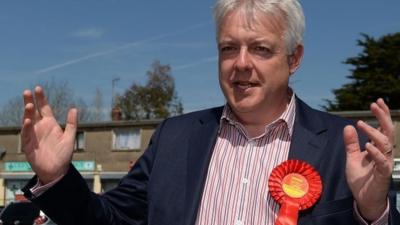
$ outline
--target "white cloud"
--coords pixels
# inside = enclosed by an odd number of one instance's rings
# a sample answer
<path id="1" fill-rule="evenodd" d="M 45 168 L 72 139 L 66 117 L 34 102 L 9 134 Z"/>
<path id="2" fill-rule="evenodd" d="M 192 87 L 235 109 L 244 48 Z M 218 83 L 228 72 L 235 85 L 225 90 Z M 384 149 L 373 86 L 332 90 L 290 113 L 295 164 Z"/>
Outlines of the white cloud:
<path id="1" fill-rule="evenodd" d="M 75 32 L 73 34 L 74 37 L 83 38 L 87 38 L 94 39 L 99 38 L 103 36 L 105 32 L 103 29 L 97 28 L 84 28 L 86 29 L 82 29 Z"/>

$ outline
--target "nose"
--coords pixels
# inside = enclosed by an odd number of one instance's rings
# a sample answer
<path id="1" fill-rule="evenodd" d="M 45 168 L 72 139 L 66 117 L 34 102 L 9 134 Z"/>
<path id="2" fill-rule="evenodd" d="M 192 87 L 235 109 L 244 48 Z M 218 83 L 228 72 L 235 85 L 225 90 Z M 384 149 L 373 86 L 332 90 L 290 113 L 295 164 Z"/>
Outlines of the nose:
<path id="1" fill-rule="evenodd" d="M 252 69 L 252 66 L 251 57 L 248 51 L 247 47 L 242 47 L 240 50 L 239 54 L 237 56 L 235 64 L 235 69 L 237 69 L 239 71 L 246 71 Z"/>

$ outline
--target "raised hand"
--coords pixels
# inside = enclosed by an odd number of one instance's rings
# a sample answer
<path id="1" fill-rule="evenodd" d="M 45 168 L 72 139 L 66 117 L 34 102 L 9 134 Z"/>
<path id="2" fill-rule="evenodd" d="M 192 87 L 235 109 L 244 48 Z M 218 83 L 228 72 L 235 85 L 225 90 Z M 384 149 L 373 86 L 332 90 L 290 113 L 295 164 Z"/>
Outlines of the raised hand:
<path id="1" fill-rule="evenodd" d="M 35 101 L 31 90 L 25 90 L 23 94 L 25 107 L 21 137 L 22 148 L 28 161 L 31 165 L 33 170 L 37 175 L 40 181 L 44 184 L 48 183 L 64 175 L 67 171 L 72 157 L 77 125 L 77 110 L 73 108 L 69 110 L 67 117 L 65 131 L 58 124 L 47 101 L 42 88 L 37 86 L 34 91 L 35 97 Z"/>
<path id="2" fill-rule="evenodd" d="M 353 126 L 346 126 L 344 129 L 344 141 L 346 148 L 346 177 L 349 186 L 357 203 L 357 207 L 364 218 L 371 221 L 377 220 L 386 208 L 389 189 L 394 163 L 394 148 L 395 150 L 394 126 L 392 122 L 389 109 L 382 99 L 378 99 L 375 103 L 372 103 L 370 107 L 371 111 L 378 120 L 380 127 L 377 129 L 362 121 L 357 121 L 357 127 L 368 136 L 371 141 L 362 146 L 366 151 L 361 151 L 357 132 Z"/>

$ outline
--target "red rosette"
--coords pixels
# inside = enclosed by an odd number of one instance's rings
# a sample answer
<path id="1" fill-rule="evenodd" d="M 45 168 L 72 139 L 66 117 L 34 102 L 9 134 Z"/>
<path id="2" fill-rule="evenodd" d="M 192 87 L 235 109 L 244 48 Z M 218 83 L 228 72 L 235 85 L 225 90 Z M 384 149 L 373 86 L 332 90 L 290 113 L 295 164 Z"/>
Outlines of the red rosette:
<path id="1" fill-rule="evenodd" d="M 271 195 L 281 206 L 279 214 L 275 224 L 278 225 L 293 225 L 297 224 L 298 212 L 300 210 L 304 210 L 314 205 L 320 197 L 322 190 L 322 183 L 321 178 L 317 171 L 312 166 L 305 162 L 298 160 L 287 160 L 272 170 L 269 180 L 269 191 Z"/>

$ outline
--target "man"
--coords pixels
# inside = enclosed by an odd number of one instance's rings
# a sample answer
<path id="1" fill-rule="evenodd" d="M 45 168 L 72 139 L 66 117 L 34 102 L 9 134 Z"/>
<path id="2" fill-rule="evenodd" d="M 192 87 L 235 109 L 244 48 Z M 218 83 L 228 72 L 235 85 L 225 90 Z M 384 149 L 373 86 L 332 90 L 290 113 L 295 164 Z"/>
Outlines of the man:
<path id="1" fill-rule="evenodd" d="M 395 207 L 395 203 L 389 191 L 393 162 L 394 129 L 388 108 L 381 99 L 371 105 L 371 110 L 379 122 L 381 129 L 376 129 L 361 121 L 357 123 L 358 129 L 365 133 L 370 141 L 359 140 L 357 131 L 349 121 L 312 109 L 295 96 L 288 84 L 289 78 L 299 67 L 303 54 L 304 17 L 300 4 L 295 0 L 218 0 L 215 9 L 219 58 L 219 78 L 221 88 L 227 100 L 226 106 L 192 113 L 165 120 L 158 128 L 152 138 L 148 148 L 129 173 L 116 188 L 100 196 L 91 193 L 82 178 L 70 163 L 72 156 L 76 128 L 77 109 L 70 109 L 64 132 L 54 119 L 41 87 L 35 88 L 36 106 L 31 91 L 24 91 L 25 110 L 22 134 L 23 149 L 37 176 L 31 180 L 24 190 L 27 196 L 58 224 L 269 224 L 273 225 L 280 207 L 272 198 L 268 191 L 268 180 L 273 169 L 288 159 L 299 159 L 312 165 L 321 177 L 323 185 L 322 196 L 310 209 L 300 212 L 298 224 L 387 224 L 400 224 L 400 216 Z"/>

